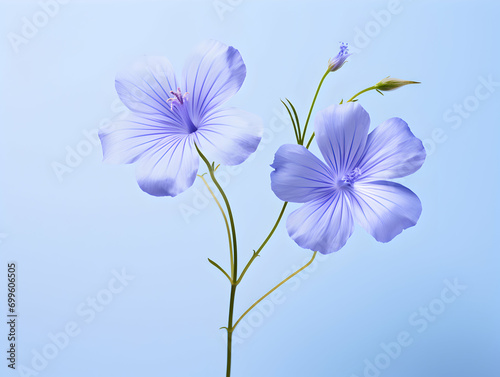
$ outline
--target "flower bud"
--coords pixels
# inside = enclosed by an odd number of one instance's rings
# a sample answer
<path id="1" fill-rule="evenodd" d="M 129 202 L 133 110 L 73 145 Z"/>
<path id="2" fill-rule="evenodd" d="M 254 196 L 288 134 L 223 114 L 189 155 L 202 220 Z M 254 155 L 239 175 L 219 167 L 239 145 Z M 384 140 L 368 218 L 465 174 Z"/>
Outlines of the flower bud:
<path id="1" fill-rule="evenodd" d="M 341 42 L 340 50 L 336 57 L 332 59 L 329 60 L 328 64 L 328 68 L 330 72 L 333 72 L 339 69 L 343 66 L 346 61 L 347 58 L 353 54 L 349 54 L 348 48 L 348 44 L 346 43 Z"/>
<path id="2" fill-rule="evenodd" d="M 408 81 L 394 78 L 390 78 L 390 76 L 386 77 L 388 78 L 385 78 L 376 84 L 374 87 L 376 90 L 385 91 L 390 91 L 409 84 L 418 84 L 421 82 L 412 81 Z"/>

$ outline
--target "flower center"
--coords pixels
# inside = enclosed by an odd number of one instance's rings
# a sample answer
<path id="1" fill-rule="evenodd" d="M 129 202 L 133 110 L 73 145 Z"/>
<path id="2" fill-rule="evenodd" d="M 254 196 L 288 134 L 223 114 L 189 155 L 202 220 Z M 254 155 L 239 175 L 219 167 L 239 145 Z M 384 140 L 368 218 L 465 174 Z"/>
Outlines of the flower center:
<path id="1" fill-rule="evenodd" d="M 342 181 L 345 183 L 343 184 L 351 185 L 358 179 L 361 174 L 361 172 L 360 168 L 356 167 L 349 173 L 343 176 Z"/>
<path id="2" fill-rule="evenodd" d="M 172 111 L 175 103 L 176 106 L 177 105 L 183 105 L 185 100 L 187 100 L 187 96 L 188 94 L 187 92 L 183 94 L 180 88 L 177 88 L 177 91 L 170 91 L 170 92 L 174 97 L 169 98 L 166 102 L 170 102 L 171 108 Z"/>
<path id="3" fill-rule="evenodd" d="M 171 112 L 175 112 L 179 115 L 182 120 L 182 123 L 185 127 L 187 133 L 194 133 L 197 129 L 196 125 L 192 121 L 187 109 L 184 103 L 188 101 L 188 93 L 182 93 L 181 89 L 177 87 L 177 91 L 169 91 L 173 96 L 166 101 L 170 103 Z"/>

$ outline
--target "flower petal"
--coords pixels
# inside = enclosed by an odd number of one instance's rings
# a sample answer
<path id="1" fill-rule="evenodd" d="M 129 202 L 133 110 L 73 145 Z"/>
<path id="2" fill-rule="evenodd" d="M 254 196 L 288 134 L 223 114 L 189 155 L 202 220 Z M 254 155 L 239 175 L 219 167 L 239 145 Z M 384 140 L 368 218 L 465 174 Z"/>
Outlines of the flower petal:
<path id="1" fill-rule="evenodd" d="M 271 173 L 271 187 L 273 191 L 281 200 L 285 201 L 303 203 L 323 197 L 328 194 L 332 194 L 334 181 L 331 169 L 303 146 L 299 145 L 286 144 L 281 146 L 276 153 L 274 161 L 271 166 L 276 170 Z"/>
<path id="2" fill-rule="evenodd" d="M 305 204 L 297 210 L 291 213 L 287 221 L 287 229 L 290 236 L 299 246 L 326 254 L 337 251 L 343 247 L 354 230 L 353 219 L 347 197 L 342 193 L 338 191 L 335 194 L 312 201 Z"/>
<path id="3" fill-rule="evenodd" d="M 361 172 L 361 178 L 382 179 L 403 177 L 413 173 L 421 167 L 426 157 L 426 153 L 421 141 L 413 135 L 406 122 L 399 118 L 391 118 L 386 121 L 373 130 L 368 136 L 365 153 L 359 165 Z"/>
<path id="4" fill-rule="evenodd" d="M 350 102 L 342 105 L 333 105 L 324 110 L 319 112 L 315 119 L 315 129 L 317 144 L 326 161 L 334 171 L 336 175 L 341 177 L 355 168 L 364 151 L 370 123 L 370 119 L 368 114 L 360 104 Z"/>
<path id="5" fill-rule="evenodd" d="M 397 183 L 386 181 L 375 181 L 373 182 L 356 182 L 351 193 L 351 200 L 354 217 L 359 224 L 375 238 L 378 242 L 388 242 L 404 230 L 415 225 L 419 219 L 422 209 L 420 200 L 411 190 Z"/>
<path id="6" fill-rule="evenodd" d="M 131 113 L 125 118 L 114 121 L 108 125 L 99 129 L 99 136 L 101 141 L 103 152 L 103 161 L 109 163 L 132 163 L 138 160 L 140 156 L 152 148 L 162 144 L 164 138 L 174 135 L 183 134 L 176 125 L 171 125 L 166 122 L 144 116 L 139 116 Z"/>
<path id="7" fill-rule="evenodd" d="M 148 151 L 139 161 L 136 173 L 138 183 L 142 190 L 151 195 L 158 196 L 175 196 L 187 189 L 193 184 L 198 170 L 199 158 L 192 139 L 189 135 L 174 135 L 166 138 L 158 145 Z"/>
<path id="8" fill-rule="evenodd" d="M 262 136 L 263 128 L 261 119 L 255 115 L 239 109 L 233 108 L 217 110 L 208 115 L 198 129 L 193 135 L 196 143 L 203 152 L 211 159 L 226 165 L 236 165 L 241 163 L 247 159 L 251 153 L 255 152 L 260 142 Z"/>
<path id="9" fill-rule="evenodd" d="M 194 124 L 197 126 L 202 122 L 204 115 L 208 114 L 211 110 L 225 102 L 239 90 L 246 76 L 246 68 L 244 63 L 238 50 L 232 47 L 213 40 L 209 40 L 199 46 L 186 64 L 184 72 L 185 82 L 185 89 L 188 93 L 188 99 L 187 103 L 189 114 Z"/>
<path id="10" fill-rule="evenodd" d="M 170 93 L 171 90 L 176 91 L 177 87 L 177 82 L 172 65 L 169 60 L 163 57 L 150 57 L 146 56 L 138 60 L 130 67 L 117 74 L 115 85 L 118 94 L 122 102 L 133 112 L 146 115 L 151 118 L 164 119 L 177 124 L 182 125 L 181 119 L 178 114 L 172 111 L 168 99 L 173 96 Z"/>

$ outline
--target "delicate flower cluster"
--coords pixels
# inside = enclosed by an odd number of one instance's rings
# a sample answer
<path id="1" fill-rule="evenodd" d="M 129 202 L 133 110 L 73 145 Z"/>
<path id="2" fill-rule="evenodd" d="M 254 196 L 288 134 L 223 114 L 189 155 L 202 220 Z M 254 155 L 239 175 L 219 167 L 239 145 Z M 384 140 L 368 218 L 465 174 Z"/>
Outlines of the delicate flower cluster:
<path id="1" fill-rule="evenodd" d="M 229 165 L 241 164 L 257 149 L 263 130 L 260 118 L 243 110 L 220 107 L 239 90 L 245 78 L 246 67 L 237 49 L 215 41 L 208 41 L 200 46 L 189 60 L 179 82 L 169 61 L 161 57 L 145 57 L 116 77 L 116 89 L 121 100 L 131 111 L 129 117 L 99 131 L 105 161 L 112 163 L 137 163 L 137 180 L 142 190 L 154 196 L 175 196 L 192 186 L 197 174 L 200 157 L 205 163 L 211 178 L 224 202 L 224 209 L 202 174 L 201 178 L 217 203 L 225 222 L 229 246 L 231 268 L 230 273 L 213 260 L 208 261 L 223 273 L 231 285 L 231 290 L 227 328 L 228 348 L 226 376 L 230 376 L 232 333 L 245 315 L 272 292 L 311 264 L 318 252 L 325 254 L 337 251 L 343 247 L 353 232 L 356 221 L 378 241 L 387 243 L 404 230 L 416 224 L 422 211 L 420 200 L 410 189 L 387 179 L 404 177 L 417 171 L 423 164 L 426 154 L 421 141 L 413 135 L 405 121 L 399 118 L 390 118 L 370 132 L 370 117 L 363 107 L 355 102 L 358 96 L 370 90 L 389 91 L 416 82 L 387 78 L 355 95 L 345 104 L 333 105 L 317 113 L 314 124 L 315 130 L 305 145 L 307 127 L 321 86 L 327 75 L 340 69 L 350 55 L 347 44 L 341 43 L 338 55 L 329 61 L 328 68 L 320 82 L 303 128 L 292 101 L 283 102 L 291 118 L 297 143 L 282 145 L 276 153 L 271 174 L 271 190 L 285 203 L 276 223 L 262 245 L 257 248 L 240 274 L 237 265 L 237 241 L 234 218 L 227 196 L 216 178 L 214 161 Z M 252 263 L 274 233 L 287 207 L 287 202 L 303 204 L 288 216 L 286 227 L 291 238 L 301 247 L 314 251 L 309 262 L 284 280 L 257 301 L 234 322 L 233 317 L 236 288 Z M 318 158 L 308 149 L 314 137 L 323 159 Z"/>
<path id="2" fill-rule="evenodd" d="M 137 163 L 137 180 L 143 190 L 154 196 L 175 196 L 190 187 L 194 182 L 198 168 L 199 158 L 197 149 L 212 159 L 227 165 L 239 164 L 257 149 L 263 131 L 260 119 L 254 115 L 235 108 L 223 109 L 219 107 L 240 89 L 246 74 L 245 65 L 237 49 L 215 41 L 209 41 L 200 46 L 186 64 L 182 81 L 178 82 L 171 64 L 165 57 L 145 57 L 116 77 L 116 89 L 123 103 L 132 111 L 127 119 L 116 122 L 112 128 L 100 132 L 105 161 L 115 163 Z M 407 176 L 419 169 L 425 158 L 425 151 L 420 140 L 413 135 L 405 122 L 398 118 L 389 119 L 369 133 L 370 120 L 367 112 L 358 104 L 350 102 L 342 105 L 334 105 L 318 113 L 315 122 L 315 134 L 317 143 L 325 162 L 321 161 L 302 145 L 283 145 L 276 153 L 271 176 L 271 187 L 275 194 L 284 201 L 305 204 L 290 215 L 287 222 L 288 234 L 302 247 L 326 254 L 341 249 L 352 234 L 355 220 L 380 242 L 388 242 L 403 230 L 416 224 L 421 212 L 421 205 L 417 196 L 404 186 L 385 179 Z M 347 44 L 341 43 L 338 55 L 329 61 L 329 71 L 333 72 L 341 68 L 350 55 Z M 387 91 L 417 82 L 386 78 L 370 89 Z"/>

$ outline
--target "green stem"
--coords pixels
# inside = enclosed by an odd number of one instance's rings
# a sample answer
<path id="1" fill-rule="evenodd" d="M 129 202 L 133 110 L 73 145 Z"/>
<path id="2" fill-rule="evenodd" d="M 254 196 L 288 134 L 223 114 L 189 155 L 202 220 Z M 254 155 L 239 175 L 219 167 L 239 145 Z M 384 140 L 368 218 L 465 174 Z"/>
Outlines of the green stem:
<path id="1" fill-rule="evenodd" d="M 230 377 L 231 367 L 231 356 L 232 345 L 233 319 L 234 306 L 236 290 L 236 283 L 234 283 L 237 279 L 238 270 L 237 269 L 237 243 L 235 225 L 231 208 L 227 196 L 217 180 L 214 173 L 215 171 L 213 167 L 200 150 L 196 144 L 194 144 L 201 158 L 205 163 L 213 181 L 220 193 L 224 201 L 226 206 L 231 227 L 233 251 L 233 261 L 232 280 L 230 298 L 228 322 L 227 330 L 228 334 L 227 364 L 226 377 Z"/>
<path id="2" fill-rule="evenodd" d="M 277 220 L 276 221 L 271 231 L 259 248 L 254 253 L 249 261 L 243 270 L 239 278 L 237 279 L 236 284 L 239 284 L 250 266 L 253 262 L 259 255 L 261 251 L 273 235 L 279 224 L 283 216 L 287 206 L 288 202 L 284 202 L 283 206 Z"/>
<path id="3" fill-rule="evenodd" d="M 233 327 L 234 330 L 240 321 L 256 306 L 264 299 L 268 296 L 278 288 L 285 283 L 290 279 L 302 271 L 310 265 L 314 260 L 316 256 L 317 252 L 314 252 L 312 257 L 308 263 L 298 270 L 289 276 L 277 285 L 264 295 L 258 300 L 248 309 L 245 311 L 235 323 Z"/>
<path id="4" fill-rule="evenodd" d="M 216 203 L 223 217 L 225 224 L 228 237 L 228 241 L 230 254 L 230 259 L 231 271 L 233 271 L 233 252 L 230 229 L 226 214 L 225 213 L 219 201 L 206 180 L 203 175 L 198 175 L 202 180 Z M 232 284 L 232 282 L 231 278 L 229 278 L 231 282 Z M 226 274 L 224 270 L 220 269 L 225 273 Z"/>
<path id="5" fill-rule="evenodd" d="M 329 68 L 323 76 L 319 84 L 312 102 L 307 118 L 304 128 L 304 131 L 301 139 L 301 143 L 299 144 L 303 145 L 305 139 L 307 128 L 313 109 L 318 95 L 322 85 L 325 79 L 330 72 Z"/>
<path id="6" fill-rule="evenodd" d="M 234 302 L 235 301 L 236 285 L 232 283 L 231 288 L 230 303 L 228 323 L 227 334 L 227 358 L 226 377 L 230 377 L 231 371 L 232 346 L 232 335 L 234 328 L 232 322 L 233 322 Z"/>
<path id="7" fill-rule="evenodd" d="M 373 85 L 372 87 L 367 88 L 361 91 L 356 94 L 351 98 L 346 102 L 352 102 L 355 98 L 364 93 L 371 90 L 376 89 Z"/>
<path id="8" fill-rule="evenodd" d="M 315 132 L 314 131 L 310 138 L 306 146 L 306 150 L 307 149 L 309 148 L 311 143 L 313 140 L 315 136 Z"/>
<path id="9" fill-rule="evenodd" d="M 226 206 L 231 227 L 232 238 L 233 250 L 233 267 L 232 276 L 234 282 L 237 276 L 237 245 L 235 225 L 233 216 L 231 208 L 227 197 L 225 193 L 217 180 L 215 176 L 213 167 L 199 149 L 195 143 L 195 146 L 200 156 L 205 163 L 209 171 L 209 173 L 213 181 L 220 193 L 224 201 Z"/>

